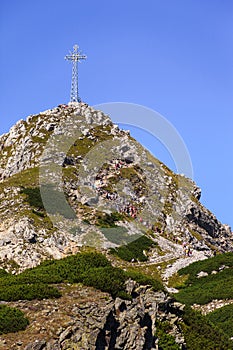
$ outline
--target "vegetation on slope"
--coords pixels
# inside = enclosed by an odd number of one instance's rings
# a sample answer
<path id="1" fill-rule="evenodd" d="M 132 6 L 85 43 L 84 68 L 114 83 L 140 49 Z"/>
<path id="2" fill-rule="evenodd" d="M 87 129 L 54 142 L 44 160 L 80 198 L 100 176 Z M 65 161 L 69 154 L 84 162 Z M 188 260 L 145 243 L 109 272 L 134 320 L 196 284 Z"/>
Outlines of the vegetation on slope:
<path id="1" fill-rule="evenodd" d="M 222 332 L 222 330 L 215 326 L 204 316 L 188 307 L 186 307 L 182 316 L 183 322 L 178 323 L 178 327 L 182 329 L 185 338 L 186 348 L 188 350 L 216 350 L 214 349 L 228 350 L 232 349 L 232 343 L 229 339 L 227 335 Z M 170 334 L 172 327 L 170 323 L 166 321 L 164 322 L 156 321 L 156 331 L 155 335 L 158 339 L 158 350 L 176 350 L 180 349 L 179 345 L 175 341 L 174 337 Z"/>
<path id="2" fill-rule="evenodd" d="M 210 273 L 215 270 L 216 271 L 224 265 L 232 268 L 233 266 L 233 253 L 229 251 L 229 253 L 222 254 L 209 258 L 205 260 L 198 261 L 186 267 L 179 270 L 179 275 L 188 274 L 190 278 L 186 281 L 186 285 L 194 282 L 198 279 L 197 275 L 200 271 L 204 271 L 205 272 Z"/>
<path id="3" fill-rule="evenodd" d="M 54 287 L 49 285 L 69 282 L 67 283 L 82 283 L 87 286 L 91 286 L 109 293 L 114 297 L 119 296 L 130 297 L 126 295 L 125 288 L 125 283 L 128 278 L 133 278 L 143 284 L 151 284 L 157 290 L 162 288 L 162 285 L 150 278 L 139 273 L 137 274 L 126 272 L 119 268 L 113 267 L 104 255 L 94 252 L 85 252 L 67 257 L 60 260 L 50 260 L 42 262 L 39 266 L 26 270 L 18 275 L 5 275 L 0 278 L 0 299 L 8 301 L 23 299 L 29 300 L 56 297 L 60 297 L 60 292 Z"/>
<path id="4" fill-rule="evenodd" d="M 190 307 L 186 307 L 183 317 L 184 323 L 180 324 L 183 329 L 187 350 L 216 350 L 214 349 L 228 350 L 232 349 L 233 344 L 223 332 L 207 320 L 205 316 L 201 315 L 198 311 L 193 311 Z"/>
<path id="5" fill-rule="evenodd" d="M 225 334 L 229 337 L 232 337 L 233 335 L 233 304 L 231 304 L 215 310 L 206 315 L 206 317 L 209 321 L 223 330 Z"/>
<path id="6" fill-rule="evenodd" d="M 29 323 L 28 319 L 24 317 L 24 314 L 19 310 L 15 308 L 9 307 L 5 305 L 0 305 L 0 335 L 6 333 L 15 332 L 26 329 L 26 328 Z"/>
<path id="7" fill-rule="evenodd" d="M 181 275 L 188 275 L 188 277 L 184 283 L 176 297 L 177 300 L 188 305 L 197 304 L 205 304 L 215 299 L 228 299 L 232 298 L 233 292 L 233 253 L 225 253 L 217 256 L 206 260 L 196 262 L 180 270 L 179 273 Z M 198 273 L 202 271 L 209 273 L 207 276 L 198 278 Z M 215 273 L 210 273 L 215 270 Z"/>
<path id="8" fill-rule="evenodd" d="M 166 321 L 164 322 L 157 321 L 156 324 L 156 331 L 155 335 L 158 339 L 158 344 L 159 350 L 178 350 L 180 349 L 179 345 L 175 342 L 175 340 L 173 336 L 169 334 L 171 327 L 170 323 Z"/>
<path id="9" fill-rule="evenodd" d="M 125 282 L 130 278 L 143 285 L 149 284 L 156 290 L 163 289 L 162 283 L 140 273 L 126 272 L 119 268 L 113 267 L 104 255 L 94 252 L 83 252 L 58 260 L 48 260 L 43 262 L 38 266 L 34 268 L 28 269 L 18 275 L 14 275 L 7 273 L 2 269 L 0 271 L 0 300 L 10 301 L 23 300 L 43 299 L 48 298 L 56 298 L 61 296 L 60 291 L 55 287 L 50 285 L 64 283 L 79 283 L 99 289 L 102 291 L 110 293 L 114 298 L 118 296 L 127 299 L 132 297 L 126 293 L 125 286 Z M 29 322 L 24 318 L 22 313 L 18 310 L 13 311 L 8 309 L 0 310 L 0 322 L 4 316 L 6 319 L 2 324 L 0 332 L 5 333 L 25 328 Z M 11 329 L 9 319 L 12 319 L 12 327 Z"/>
<path id="10" fill-rule="evenodd" d="M 175 296 L 177 300 L 187 305 L 183 317 L 184 323 L 181 324 L 185 336 L 185 340 L 187 344 L 187 349 L 219 349 L 228 350 L 233 348 L 233 344 L 229 339 L 233 334 L 233 305 L 228 305 L 215 311 L 210 313 L 205 316 L 196 311 L 192 310 L 189 306 L 195 303 L 203 305 L 213 300 L 219 299 L 232 299 L 233 293 L 233 253 L 225 253 L 205 260 L 196 262 L 178 271 L 179 275 L 187 277 L 184 283 L 179 287 L 180 291 Z M 201 271 L 209 274 L 203 277 L 198 276 Z"/>

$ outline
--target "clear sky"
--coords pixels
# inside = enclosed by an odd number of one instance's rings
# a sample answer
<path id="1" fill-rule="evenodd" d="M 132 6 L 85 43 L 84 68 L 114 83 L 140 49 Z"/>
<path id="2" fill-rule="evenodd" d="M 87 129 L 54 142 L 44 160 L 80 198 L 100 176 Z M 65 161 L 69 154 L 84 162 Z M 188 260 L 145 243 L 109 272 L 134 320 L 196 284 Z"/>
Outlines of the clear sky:
<path id="1" fill-rule="evenodd" d="M 116 101 L 140 104 L 157 111 L 172 123 L 182 137 L 190 153 L 194 171 L 194 179 L 202 189 L 202 202 L 224 223 L 228 223 L 233 227 L 233 164 L 232 160 L 233 146 L 232 130 L 233 106 L 233 0 L 120 0 L 116 1 L 102 0 L 33 0 L 0 0 L 0 64 L 1 69 L 0 82 L 0 134 L 6 132 L 19 119 L 69 101 L 71 70 L 71 65 L 63 59 L 76 42 L 89 58 L 80 65 L 80 96 L 90 105 Z M 171 165 L 170 161 L 153 139 L 144 137 L 145 144 L 157 157 Z M 134 130 L 136 137 L 139 131 Z"/>

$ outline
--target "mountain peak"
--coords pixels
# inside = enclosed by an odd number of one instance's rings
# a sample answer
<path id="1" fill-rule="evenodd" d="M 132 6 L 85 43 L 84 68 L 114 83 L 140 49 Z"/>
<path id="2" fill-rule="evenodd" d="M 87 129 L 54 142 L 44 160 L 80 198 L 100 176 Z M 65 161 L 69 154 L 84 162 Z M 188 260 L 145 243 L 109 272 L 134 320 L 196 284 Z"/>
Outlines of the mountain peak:
<path id="1" fill-rule="evenodd" d="M 83 246 L 93 246 L 101 250 L 113 248 L 132 242 L 142 236 L 148 237 L 156 243 L 149 256 L 149 261 L 163 261 L 168 257 L 181 258 L 185 253 L 184 245 L 188 245 L 193 259 L 203 259 L 216 253 L 232 250 L 232 237 L 230 228 L 220 223 L 213 214 L 199 202 L 201 191 L 192 180 L 174 173 L 164 164 L 155 158 L 125 131 L 118 128 L 107 115 L 83 103 L 71 103 L 67 105 L 63 104 L 35 115 L 31 115 L 25 120 L 20 120 L 5 134 L 0 137 L 0 213 L 1 221 L 0 230 L 1 260 L 8 269 L 12 269 L 11 264 L 14 260 L 16 270 L 37 265 L 40 261 L 50 257 L 59 258 L 77 252 Z"/>

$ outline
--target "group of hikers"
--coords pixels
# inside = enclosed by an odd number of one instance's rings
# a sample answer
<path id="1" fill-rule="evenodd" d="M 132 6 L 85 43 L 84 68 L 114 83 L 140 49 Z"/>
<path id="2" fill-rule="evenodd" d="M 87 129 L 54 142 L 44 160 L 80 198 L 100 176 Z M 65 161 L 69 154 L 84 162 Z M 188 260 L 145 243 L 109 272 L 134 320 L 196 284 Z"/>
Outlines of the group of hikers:
<path id="1" fill-rule="evenodd" d="M 110 200 L 116 200 L 118 196 L 116 192 L 113 192 L 113 193 L 106 191 L 108 190 L 103 189 L 100 187 L 99 187 L 95 190 L 97 190 L 98 194 L 102 196 L 104 198 Z"/>
<path id="2" fill-rule="evenodd" d="M 191 247 L 190 246 L 187 242 L 183 242 L 182 244 L 184 256 L 187 256 L 188 257 L 192 255 Z"/>
<path id="3" fill-rule="evenodd" d="M 111 178 L 111 175 L 119 175 L 119 170 L 124 167 L 125 168 L 130 167 L 132 163 L 132 161 L 125 159 L 126 160 L 118 159 L 114 159 L 109 162 L 108 166 L 101 170 L 97 176 L 94 185 L 95 190 L 105 199 L 111 200 L 115 200 L 118 198 L 118 194 L 115 192 L 110 191 L 107 189 L 108 185 L 109 178 Z M 142 198 L 140 198 L 135 194 L 132 198 L 132 203 L 128 202 L 124 205 L 118 208 L 120 213 L 124 213 L 135 219 L 137 218 L 139 212 L 139 208 L 135 205 L 142 203 Z"/>
<path id="4" fill-rule="evenodd" d="M 111 200 L 115 200 L 119 197 L 118 196 L 117 192 L 114 192 L 106 188 L 109 186 L 108 181 L 109 183 L 109 178 L 113 177 L 115 175 L 119 175 L 119 170 L 124 167 L 129 167 L 129 166 L 132 162 L 132 161 L 125 159 L 127 160 L 122 160 L 114 159 L 109 162 L 108 166 L 101 170 L 97 176 L 96 177 L 94 185 L 95 190 L 105 199 Z M 135 207 L 129 204 L 125 206 L 122 210 L 123 212 L 127 213 L 133 217 L 136 217 L 136 213 L 137 211 Z"/>
<path id="5" fill-rule="evenodd" d="M 128 204 L 122 207 L 120 211 L 121 213 L 125 213 L 135 219 L 136 219 L 138 212 L 138 211 L 137 207 L 129 203 Z"/>
<path id="6" fill-rule="evenodd" d="M 132 161 L 114 159 L 109 162 L 108 166 L 103 168 L 96 177 L 94 185 L 95 190 L 105 199 L 110 200 L 117 200 L 118 196 L 117 192 L 112 191 L 107 189 L 109 185 L 109 179 L 116 174 L 119 174 L 119 170 L 124 167 L 128 167 L 131 166 Z M 120 213 L 124 213 L 128 215 L 134 219 L 138 221 L 149 229 L 156 233 L 161 234 L 163 230 L 160 226 L 151 224 L 143 219 L 139 214 L 140 210 L 139 211 L 140 205 L 138 208 L 136 203 L 141 204 L 141 198 L 135 196 L 132 198 L 132 202 L 128 202 L 124 205 L 118 206 L 118 210 Z M 177 236 L 168 233 L 164 233 L 165 237 L 173 241 L 177 244 L 182 244 L 183 249 L 183 253 L 185 257 L 190 257 L 192 254 L 191 248 L 189 243 L 183 242 Z"/>

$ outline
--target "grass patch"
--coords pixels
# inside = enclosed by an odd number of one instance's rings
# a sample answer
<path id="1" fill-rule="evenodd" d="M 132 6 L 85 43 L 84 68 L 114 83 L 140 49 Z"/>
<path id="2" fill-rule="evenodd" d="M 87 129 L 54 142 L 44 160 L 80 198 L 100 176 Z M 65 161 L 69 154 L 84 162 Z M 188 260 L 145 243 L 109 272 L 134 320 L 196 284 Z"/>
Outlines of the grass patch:
<path id="1" fill-rule="evenodd" d="M 127 270 L 126 275 L 130 278 L 134 280 L 141 285 L 149 285 L 153 287 L 154 291 L 164 290 L 164 287 L 162 283 L 159 278 L 155 278 L 139 271 L 134 270 L 132 269 L 128 269 L 128 272 Z"/>
<path id="2" fill-rule="evenodd" d="M 105 126 L 99 125 L 101 126 L 96 126 L 96 127 L 89 130 L 89 137 L 88 136 L 84 136 L 79 139 L 77 139 L 73 145 L 72 145 L 67 153 L 67 156 L 70 156 L 75 157 L 80 156 L 84 157 L 91 149 L 93 147 L 98 143 L 96 142 L 102 142 L 106 140 L 114 138 L 112 134 L 111 136 L 111 126 Z M 93 139 L 90 138 L 91 136 Z"/>
<path id="3" fill-rule="evenodd" d="M 153 279 L 160 282 L 162 285 L 162 280 L 159 272 L 156 265 L 148 265 L 146 266 L 135 266 L 125 267 L 127 271 L 140 273 Z"/>
<path id="4" fill-rule="evenodd" d="M 177 273 L 173 274 L 169 279 L 168 283 L 168 287 L 179 288 L 181 288 L 185 286 L 185 283 L 188 277 L 188 275 L 181 275 L 181 276 Z"/>
<path id="5" fill-rule="evenodd" d="M 6 187 L 10 186 L 17 187 L 21 186 L 22 187 L 34 187 L 38 186 L 39 180 L 39 168 L 37 167 L 33 168 L 30 168 L 14 175 L 4 181 L 4 183 L 1 183 L 0 186 L 0 190 L 5 188 Z"/>
<path id="6" fill-rule="evenodd" d="M 136 194 L 137 193 L 139 195 L 146 195 L 148 188 L 147 190 L 147 186 L 144 180 L 141 179 L 142 170 L 139 166 L 135 165 L 132 167 L 124 167 L 120 169 L 120 177 L 124 179 L 128 179 L 131 183 Z"/>

